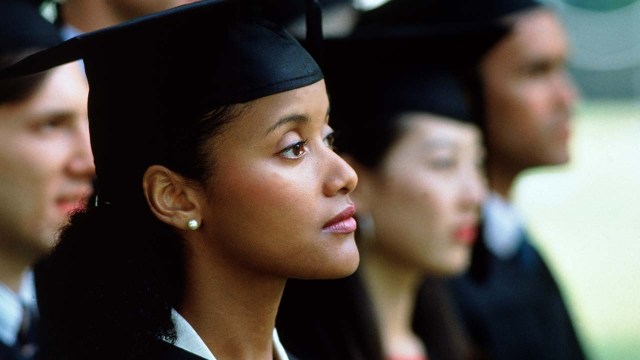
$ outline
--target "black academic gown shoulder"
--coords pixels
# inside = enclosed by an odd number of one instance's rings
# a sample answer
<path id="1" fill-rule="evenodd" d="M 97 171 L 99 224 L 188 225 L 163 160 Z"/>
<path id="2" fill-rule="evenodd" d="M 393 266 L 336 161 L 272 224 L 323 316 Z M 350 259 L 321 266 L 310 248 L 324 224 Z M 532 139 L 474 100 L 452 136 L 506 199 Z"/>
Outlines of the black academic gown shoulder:
<path id="1" fill-rule="evenodd" d="M 140 360 L 204 360 L 204 358 L 184 350 L 178 347 L 163 341 L 158 341 L 152 345 L 149 350 L 148 355 Z"/>
<path id="2" fill-rule="evenodd" d="M 152 346 L 147 357 L 146 357 L 141 360 L 204 360 L 204 358 L 186 351 L 180 348 L 165 342 L 159 341 Z M 290 360 L 299 360 L 290 354 L 288 354 Z"/>
<path id="3" fill-rule="evenodd" d="M 492 254 L 484 244 L 484 239 L 480 238 L 474 250 L 472 271 L 450 283 L 453 295 L 462 320 L 466 324 L 469 334 L 488 355 L 495 360 L 518 359 L 583 360 L 585 356 L 577 338 L 572 322 L 558 287 L 543 259 L 525 236 L 515 258 L 509 259 L 501 259 Z"/>
<path id="4" fill-rule="evenodd" d="M 0 360 L 22 360 L 22 358 L 18 356 L 15 349 L 1 342 L 0 343 Z"/>

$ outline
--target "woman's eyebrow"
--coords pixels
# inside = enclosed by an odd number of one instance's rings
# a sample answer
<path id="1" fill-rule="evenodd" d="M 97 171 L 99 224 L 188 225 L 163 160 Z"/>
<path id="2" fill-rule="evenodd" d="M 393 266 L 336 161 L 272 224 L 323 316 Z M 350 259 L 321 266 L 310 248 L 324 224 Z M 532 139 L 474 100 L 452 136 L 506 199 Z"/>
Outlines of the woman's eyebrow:
<path id="1" fill-rule="evenodd" d="M 300 114 L 293 114 L 288 116 L 287 116 L 279 120 L 272 126 L 266 131 L 266 135 L 267 135 L 274 131 L 278 128 L 288 123 L 294 122 L 297 123 L 304 123 L 309 121 L 309 119 L 306 115 Z"/>
<path id="2" fill-rule="evenodd" d="M 304 123 L 309 121 L 309 117 L 304 114 L 292 114 L 280 119 L 272 126 L 266 131 L 266 135 L 267 135 L 274 131 L 278 128 L 288 123 L 293 122 L 300 123 Z M 325 117 L 325 122 L 329 119 L 330 107 L 328 107 Z"/>

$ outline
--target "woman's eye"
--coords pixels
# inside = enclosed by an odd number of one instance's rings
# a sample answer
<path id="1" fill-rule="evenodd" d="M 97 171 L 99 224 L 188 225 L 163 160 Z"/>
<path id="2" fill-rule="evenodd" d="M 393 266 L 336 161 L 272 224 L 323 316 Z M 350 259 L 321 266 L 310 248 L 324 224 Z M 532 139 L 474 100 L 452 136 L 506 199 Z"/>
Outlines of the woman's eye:
<path id="1" fill-rule="evenodd" d="M 305 154 L 307 150 L 306 147 L 307 142 L 308 141 L 304 140 L 296 143 L 287 147 L 280 152 L 281 156 L 282 156 L 288 159 L 295 159 L 299 158 Z"/>
<path id="2" fill-rule="evenodd" d="M 335 151 L 335 137 L 334 133 L 331 133 L 325 137 L 324 140 L 325 145 L 331 149 Z"/>

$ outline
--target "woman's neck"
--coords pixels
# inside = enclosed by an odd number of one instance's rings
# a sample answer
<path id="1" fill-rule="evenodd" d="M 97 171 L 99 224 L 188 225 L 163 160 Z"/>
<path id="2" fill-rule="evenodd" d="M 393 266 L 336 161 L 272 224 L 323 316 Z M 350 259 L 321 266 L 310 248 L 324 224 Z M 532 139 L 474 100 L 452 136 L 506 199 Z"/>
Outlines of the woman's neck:
<path id="1" fill-rule="evenodd" d="M 387 356 L 412 355 L 420 355 L 425 353 L 424 345 L 412 331 L 412 320 L 418 288 L 422 276 L 420 272 L 398 260 L 389 257 L 382 249 L 378 250 L 371 248 L 363 258 L 360 267 L 368 290 L 372 298 L 375 313 L 379 322 L 380 333 L 384 352 Z"/>
<path id="2" fill-rule="evenodd" d="M 273 359 L 273 348 L 272 337 L 277 311 L 285 284 L 285 279 L 264 276 L 241 268 L 231 266 L 222 259 L 214 262 L 194 255 L 188 262 L 187 281 L 183 302 L 178 311 L 192 326 L 218 360 L 231 359 Z"/>

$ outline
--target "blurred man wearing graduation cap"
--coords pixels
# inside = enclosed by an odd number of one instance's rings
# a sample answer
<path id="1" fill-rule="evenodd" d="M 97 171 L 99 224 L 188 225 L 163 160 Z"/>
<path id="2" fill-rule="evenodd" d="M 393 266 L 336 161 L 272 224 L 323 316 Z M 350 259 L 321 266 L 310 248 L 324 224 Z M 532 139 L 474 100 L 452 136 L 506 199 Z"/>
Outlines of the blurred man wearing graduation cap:
<path id="1" fill-rule="evenodd" d="M 40 273 L 31 271 L 34 265 L 50 251 L 59 229 L 68 219 L 70 212 L 82 206 L 90 194 L 94 169 L 89 140 L 86 104 L 88 87 L 78 65 L 73 64 L 57 67 L 47 72 L 9 81 L 0 81 L 0 359 L 30 359 L 37 354 L 39 311 L 35 296 L 39 289 Z M 58 44 L 61 40 L 56 28 L 39 15 L 36 1 L 20 0 L 3 0 L 0 5 L 0 67 L 9 66 L 37 50 Z"/>
<path id="2" fill-rule="evenodd" d="M 584 355 L 576 335 L 570 316 L 558 287 L 544 260 L 531 242 L 523 220 L 510 202 L 510 194 L 517 176 L 525 170 L 535 167 L 564 164 L 569 161 L 570 118 L 576 98 L 576 90 L 565 69 L 568 52 L 568 45 L 564 31 L 558 19 L 550 10 L 533 3 L 525 2 L 520 9 L 508 9 L 509 20 L 513 26 L 512 32 L 487 55 L 482 64 L 486 104 L 485 135 L 489 153 L 487 168 L 490 185 L 493 192 L 484 206 L 484 237 L 477 250 L 478 262 L 486 261 L 486 273 L 478 272 L 460 280 L 454 287 L 460 309 L 470 328 L 495 359 L 583 359 Z"/>
<path id="3" fill-rule="evenodd" d="M 523 222 L 510 201 L 510 193 L 517 175 L 532 167 L 565 164 L 569 159 L 570 116 L 576 97 L 576 91 L 565 70 L 568 44 L 561 24 L 552 11 L 531 0 L 497 0 L 469 3 L 462 1 L 427 1 L 395 0 L 365 16 L 362 26 L 399 25 L 439 22 L 445 24 L 468 24 L 496 20 L 511 26 L 511 32 L 487 53 L 481 63 L 486 114 L 484 126 L 486 146 L 488 150 L 487 171 L 492 193 L 483 208 L 484 225 L 482 236 L 476 247 L 471 272 L 456 282 L 453 287 L 457 303 L 464 321 L 481 348 L 493 359 L 583 359 L 584 355 L 558 287 L 544 261 L 529 239 Z"/>
<path id="4" fill-rule="evenodd" d="M 359 258 L 353 235 L 356 225 L 350 193 L 358 183 L 354 170 L 333 151 L 333 131 L 328 122 L 329 102 L 321 69 L 309 53 L 286 31 L 259 15 L 259 1 L 221 1 L 205 0 L 76 37 L 34 55 L 0 72 L 0 79 L 34 73 L 82 57 L 89 82 L 89 127 L 97 174 L 95 195 L 86 211 L 76 213 L 61 235 L 48 264 L 45 290 L 49 296 L 44 306 L 49 319 L 50 351 L 53 359 L 81 360 L 92 359 L 176 359 L 193 360 L 290 359 L 278 338 L 274 320 L 287 278 L 338 278 L 355 272 Z M 310 0 L 309 41 L 317 45 L 322 40 L 317 9 Z"/>

